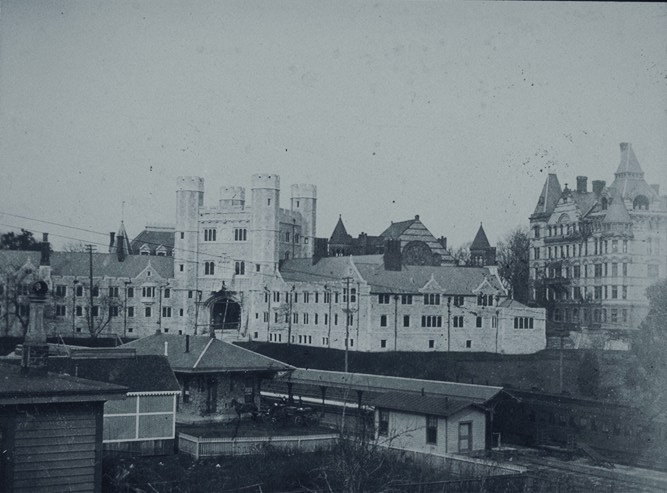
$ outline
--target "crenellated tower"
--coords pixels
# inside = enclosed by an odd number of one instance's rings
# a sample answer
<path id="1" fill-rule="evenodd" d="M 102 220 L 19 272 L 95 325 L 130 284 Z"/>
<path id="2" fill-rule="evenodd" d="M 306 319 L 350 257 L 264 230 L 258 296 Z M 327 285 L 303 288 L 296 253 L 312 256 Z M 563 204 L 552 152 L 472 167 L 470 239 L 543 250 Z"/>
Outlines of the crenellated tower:
<path id="1" fill-rule="evenodd" d="M 278 175 L 272 174 L 255 174 L 252 178 L 252 217 L 250 227 L 250 232 L 252 251 L 252 260 L 255 264 L 260 266 L 260 272 L 271 273 L 277 269 L 279 258 L 279 242 L 280 224 L 279 220 L 280 204 L 280 179 Z"/>
<path id="2" fill-rule="evenodd" d="M 302 236 L 302 240 L 301 257 L 309 258 L 313 256 L 316 235 L 317 191 L 316 186 L 311 184 L 295 184 L 291 186 L 291 211 L 300 213 L 302 218 L 301 228 Z"/>
<path id="3" fill-rule="evenodd" d="M 200 177 L 177 177 L 176 204 L 176 221 L 174 247 L 174 273 L 176 281 L 185 289 L 192 289 L 196 285 L 199 218 L 199 211 L 204 202 L 204 179 Z"/>

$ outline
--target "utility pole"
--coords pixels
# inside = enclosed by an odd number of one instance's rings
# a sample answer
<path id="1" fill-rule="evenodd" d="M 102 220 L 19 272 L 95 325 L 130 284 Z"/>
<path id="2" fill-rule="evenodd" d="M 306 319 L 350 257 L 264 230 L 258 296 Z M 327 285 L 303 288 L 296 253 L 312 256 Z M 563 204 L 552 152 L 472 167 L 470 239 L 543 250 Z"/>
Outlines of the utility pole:
<path id="1" fill-rule="evenodd" d="M 332 302 L 331 298 L 332 298 L 331 294 L 332 294 L 331 290 L 328 285 L 325 285 L 324 288 L 328 298 L 328 324 L 327 343 L 327 347 L 330 348 L 330 341 L 331 331 L 332 319 L 331 321 L 332 313 Z"/>
<path id="2" fill-rule="evenodd" d="M 451 337 L 450 337 L 451 315 L 451 297 L 450 295 L 447 299 L 447 351 L 449 354 L 450 350 L 450 341 Z"/>
<path id="3" fill-rule="evenodd" d="M 291 291 L 287 294 L 288 298 L 288 329 L 287 342 L 289 346 L 291 343 L 292 315 L 293 303 L 293 294 L 295 290 L 295 285 L 292 285 Z"/>
<path id="4" fill-rule="evenodd" d="M 93 252 L 95 247 L 91 244 L 87 244 L 86 247 L 87 251 L 89 254 L 89 315 L 88 319 L 89 327 L 89 332 L 92 337 L 94 331 L 93 308 L 94 303 L 93 296 Z"/>
<path id="5" fill-rule="evenodd" d="M 124 308 L 123 312 L 124 320 L 124 333 L 123 337 L 126 337 L 127 327 L 127 308 L 128 290 L 128 286 L 131 282 L 131 280 L 129 280 L 124 282 L 125 287 L 124 298 Z"/>
<path id="6" fill-rule="evenodd" d="M 75 278 L 73 281 L 73 290 L 72 317 L 72 332 L 74 335 L 75 331 L 75 327 L 76 307 L 76 297 L 77 285 L 79 281 Z"/>
<path id="7" fill-rule="evenodd" d="M 350 290 L 350 285 L 351 277 L 345 277 L 346 285 L 346 323 L 345 350 L 344 361 L 344 372 L 347 374 L 348 370 L 349 354 L 348 356 L 349 348 L 349 344 L 350 312 L 350 299 L 351 295 Z"/>
<path id="8" fill-rule="evenodd" d="M 397 351 L 397 330 L 398 324 L 397 313 L 398 301 L 399 297 L 396 293 L 393 298 L 394 298 L 395 303 L 394 324 L 394 351 Z"/>

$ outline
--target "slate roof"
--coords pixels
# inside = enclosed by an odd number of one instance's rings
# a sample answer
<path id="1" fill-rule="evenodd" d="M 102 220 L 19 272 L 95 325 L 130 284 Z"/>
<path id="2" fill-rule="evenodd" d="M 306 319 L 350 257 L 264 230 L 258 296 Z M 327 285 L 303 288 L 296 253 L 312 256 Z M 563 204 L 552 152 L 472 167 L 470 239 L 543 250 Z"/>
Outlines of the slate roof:
<path id="1" fill-rule="evenodd" d="M 162 278 L 173 278 L 174 274 L 173 267 L 173 258 L 163 257 L 135 256 L 127 256 L 121 263 L 115 254 L 103 253 L 93 253 L 93 269 L 94 277 L 116 277 L 133 278 L 142 272 L 149 264 Z M 53 276 L 68 276 L 87 277 L 89 273 L 89 254 L 85 252 L 51 252 L 50 259 Z M 35 267 L 39 267 L 40 252 L 0 250 L 0 267 L 8 266 L 21 267 L 29 258 Z"/>
<path id="2" fill-rule="evenodd" d="M 392 239 L 397 239 L 411 226 L 419 219 L 414 218 L 409 220 L 393 223 L 383 232 L 382 232 L 380 236 L 385 238 Z"/>
<path id="3" fill-rule="evenodd" d="M 368 392 L 388 392 L 395 391 L 421 393 L 422 389 L 427 395 L 469 400 L 472 403 L 482 404 L 493 398 L 503 391 L 501 387 L 417 379 L 389 376 L 306 369 L 296 369 L 289 375 L 280 378 L 283 380 L 314 385 L 335 386 L 352 390 L 360 390 Z"/>
<path id="4" fill-rule="evenodd" d="M 132 250 L 129 237 L 128 236 L 123 222 L 122 220 L 118 230 L 116 234 L 114 244 L 110 252 L 117 254 L 121 238 L 122 238 L 123 248 L 125 255 L 130 255 L 133 253 Z"/>
<path id="5" fill-rule="evenodd" d="M 475 237 L 472 243 L 471 242 L 470 250 L 482 250 L 490 248 L 490 244 L 483 228 L 481 222 Z"/>
<path id="6" fill-rule="evenodd" d="M 616 192 L 610 204 L 602 221 L 604 223 L 632 223 L 632 220 L 626 208 L 623 200 L 618 192 Z"/>
<path id="7" fill-rule="evenodd" d="M 506 308 L 528 308 L 527 306 L 513 299 L 506 299 L 504 300 L 498 304 L 499 307 Z"/>
<path id="8" fill-rule="evenodd" d="M 493 288 L 505 292 L 495 275 L 491 275 L 487 267 L 464 267 L 451 265 L 439 266 L 402 266 L 401 271 L 386 271 L 383 266 L 376 266 L 369 264 L 354 263 L 362 277 L 371 287 L 371 292 L 394 293 L 416 293 L 433 278 L 445 294 L 472 295 L 474 290 L 481 285 L 486 277 Z"/>
<path id="9" fill-rule="evenodd" d="M 643 171 L 635 154 L 630 143 L 620 143 L 621 157 L 619 165 L 616 171 L 616 176 L 626 173 L 640 174 L 643 176 Z"/>
<path id="10" fill-rule="evenodd" d="M 136 255 L 140 255 L 140 249 L 145 243 L 150 249 L 150 255 L 156 255 L 156 249 L 161 246 L 166 247 L 166 256 L 172 256 L 175 241 L 174 234 L 174 230 L 156 229 L 148 227 L 142 231 L 139 235 L 132 240 L 131 244 L 132 254 Z"/>
<path id="11" fill-rule="evenodd" d="M 585 192 L 583 193 L 575 191 L 572 191 L 571 196 L 577 205 L 582 216 L 583 216 L 590 212 L 597 203 L 598 199 L 595 193 L 591 192 Z"/>
<path id="12" fill-rule="evenodd" d="M 347 232 L 342 220 L 342 216 L 339 216 L 339 219 L 331 236 L 329 240 L 331 244 L 346 244 L 351 242 L 352 238 Z"/>
<path id="13" fill-rule="evenodd" d="M 458 399 L 441 396 L 422 395 L 416 392 L 389 392 L 376 397 L 371 403 L 373 406 L 383 408 L 414 413 L 447 417 L 469 407 L 479 405 L 469 399 Z"/>
<path id="14" fill-rule="evenodd" d="M 155 355 L 138 355 L 130 358 L 107 358 L 101 357 L 85 359 L 73 359 L 66 357 L 50 357 L 48 361 L 48 370 L 61 374 L 75 375 L 81 378 L 120 385 L 127 387 L 129 392 L 169 392 L 180 391 L 180 387 L 167 359 L 163 356 Z"/>
<path id="15" fill-rule="evenodd" d="M 561 196 L 562 190 L 556 174 L 550 173 L 546 180 L 534 211 L 533 215 L 551 214 L 554 210 Z"/>
<path id="16" fill-rule="evenodd" d="M 393 293 L 416 293 L 433 278 L 445 293 L 461 295 L 472 295 L 474 290 L 487 278 L 493 288 L 504 291 L 496 276 L 491 274 L 487 267 L 464 267 L 451 265 L 435 266 L 421 266 L 403 265 L 400 272 L 384 270 L 383 255 L 366 255 L 364 256 L 334 257 L 323 258 L 313 265 L 311 259 L 292 259 L 284 262 L 280 271 L 281 275 L 286 282 L 316 282 L 323 283 L 340 281 L 356 269 L 364 281 L 371 285 L 371 292 Z"/>
<path id="17" fill-rule="evenodd" d="M 27 376 L 22 373 L 19 365 L 6 362 L 0 362 L 0 405 L 12 405 L 28 403 L 48 403 L 78 401 L 102 401 L 110 399 L 122 398 L 127 393 L 127 388 L 123 386 L 50 373 L 40 376 Z"/>
<path id="18" fill-rule="evenodd" d="M 292 366 L 220 340 L 211 338 L 207 335 L 203 336 L 190 336 L 189 352 L 185 352 L 186 344 L 186 336 L 159 333 L 126 344 L 120 347 L 135 348 L 138 354 L 164 355 L 166 346 L 167 359 L 174 372 L 201 373 L 224 372 L 261 371 L 285 371 L 293 369 Z"/>

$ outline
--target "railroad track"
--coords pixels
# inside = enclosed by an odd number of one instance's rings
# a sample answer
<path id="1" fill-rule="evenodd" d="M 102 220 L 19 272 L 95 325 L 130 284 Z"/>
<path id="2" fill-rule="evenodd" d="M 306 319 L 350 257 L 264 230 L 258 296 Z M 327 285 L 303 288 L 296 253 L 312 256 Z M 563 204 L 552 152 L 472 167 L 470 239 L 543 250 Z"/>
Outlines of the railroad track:
<path id="1" fill-rule="evenodd" d="M 633 493 L 660 492 L 667 491 L 667 481 L 653 478 L 634 477 L 612 469 L 604 470 L 580 464 L 574 464 L 547 457 L 533 457 L 521 455 L 514 459 L 513 463 L 529 468 L 529 475 L 542 484 L 547 483 L 544 491 L 556 491 L 566 493 L 602 492 Z"/>

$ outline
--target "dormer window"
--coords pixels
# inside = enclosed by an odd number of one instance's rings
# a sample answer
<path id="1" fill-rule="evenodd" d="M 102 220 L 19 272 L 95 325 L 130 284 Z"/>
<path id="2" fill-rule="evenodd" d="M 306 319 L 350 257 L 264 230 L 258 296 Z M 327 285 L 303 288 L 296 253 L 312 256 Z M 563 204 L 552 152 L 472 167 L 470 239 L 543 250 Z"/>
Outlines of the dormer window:
<path id="1" fill-rule="evenodd" d="M 639 195 L 634 199 L 633 204 L 633 209 L 636 210 L 648 210 L 649 208 L 649 202 L 647 197 L 643 195 Z"/>
<path id="2" fill-rule="evenodd" d="M 156 255 L 159 256 L 167 256 L 167 250 L 165 246 L 164 245 L 160 245 L 156 250 Z"/>
<path id="3" fill-rule="evenodd" d="M 140 255 L 149 255 L 151 254 L 151 250 L 149 246 L 147 244 L 143 244 L 140 248 Z"/>

